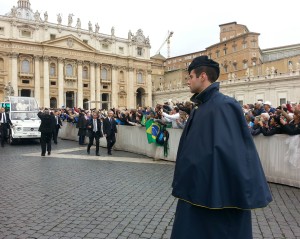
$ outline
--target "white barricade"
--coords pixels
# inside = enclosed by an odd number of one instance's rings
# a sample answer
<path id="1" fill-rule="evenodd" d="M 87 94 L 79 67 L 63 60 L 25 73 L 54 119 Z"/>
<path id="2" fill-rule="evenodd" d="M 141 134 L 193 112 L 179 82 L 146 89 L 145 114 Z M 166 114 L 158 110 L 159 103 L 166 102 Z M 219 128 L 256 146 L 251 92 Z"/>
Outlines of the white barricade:
<path id="1" fill-rule="evenodd" d="M 254 141 L 262 163 L 268 181 L 283 184 L 300 188 L 300 135 L 293 136 L 283 135 L 276 135 L 268 137 L 262 135 L 254 136 Z M 145 127 L 131 126 L 118 126 L 118 132 L 114 148 L 117 150 L 121 150 L 135 153 L 145 155 L 154 159 L 161 159 L 175 162 L 176 158 L 179 141 L 182 131 L 181 129 L 168 129 L 169 133 L 169 145 L 168 156 L 164 158 L 164 150 L 162 146 L 158 146 L 154 144 L 148 144 Z M 78 141 L 78 129 L 72 123 L 63 122 L 63 126 L 59 133 L 59 138 Z M 100 142 L 101 147 L 106 147 L 106 139 L 101 137 Z M 89 142 L 87 136 L 85 142 Z"/>

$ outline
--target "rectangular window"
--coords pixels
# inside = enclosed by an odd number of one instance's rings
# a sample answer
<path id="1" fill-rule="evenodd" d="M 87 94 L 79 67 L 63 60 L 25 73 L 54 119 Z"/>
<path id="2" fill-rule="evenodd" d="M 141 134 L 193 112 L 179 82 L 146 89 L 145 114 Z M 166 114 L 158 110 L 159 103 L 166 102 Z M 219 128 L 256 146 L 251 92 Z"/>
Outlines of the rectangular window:
<path id="1" fill-rule="evenodd" d="M 4 35 L 4 27 L 0 27 L 0 35 Z"/>
<path id="2" fill-rule="evenodd" d="M 102 44 L 102 49 L 107 50 L 108 50 L 108 45 L 106 44 Z"/>
<path id="3" fill-rule="evenodd" d="M 24 37 L 30 38 L 31 36 L 31 31 L 26 30 L 22 30 L 21 32 L 21 36 Z"/>
<path id="4" fill-rule="evenodd" d="M 232 49 L 233 49 L 233 52 L 236 52 L 237 50 L 237 46 L 235 44 Z"/>
<path id="5" fill-rule="evenodd" d="M 124 51 L 124 47 L 119 47 L 119 53 L 122 53 L 123 55 Z"/>
<path id="6" fill-rule="evenodd" d="M 85 88 L 88 88 L 88 84 L 83 84 L 84 89 Z"/>
<path id="7" fill-rule="evenodd" d="M 286 98 L 280 98 L 280 105 L 285 104 L 286 104 Z"/>
<path id="8" fill-rule="evenodd" d="M 227 49 L 223 49 L 225 50 L 223 51 L 225 56 L 227 53 Z"/>
<path id="9" fill-rule="evenodd" d="M 142 56 L 142 49 L 143 48 L 139 47 L 137 49 L 137 54 L 138 56 Z"/>
<path id="10" fill-rule="evenodd" d="M 55 86 L 56 84 L 56 82 L 55 81 L 51 81 L 51 86 Z"/>
<path id="11" fill-rule="evenodd" d="M 219 52 L 220 51 L 216 52 L 216 57 L 219 57 Z"/>
<path id="12" fill-rule="evenodd" d="M 31 82 L 28 80 L 22 80 L 22 83 L 25 84 L 29 84 Z"/>
<path id="13" fill-rule="evenodd" d="M 247 43 L 243 43 L 242 46 L 243 49 L 246 49 L 247 47 Z"/>
<path id="14" fill-rule="evenodd" d="M 252 47 L 256 47 L 256 42 L 254 41 L 252 41 Z"/>
<path id="15" fill-rule="evenodd" d="M 50 34 L 50 40 L 52 40 L 56 39 L 56 35 L 54 34 Z"/>
<path id="16" fill-rule="evenodd" d="M 233 66 L 235 71 L 236 69 L 237 71 L 237 64 L 235 64 Z"/>
<path id="17" fill-rule="evenodd" d="M 248 67 L 248 65 L 246 61 L 244 64 L 243 62 L 243 69 L 247 69 Z"/>
<path id="18" fill-rule="evenodd" d="M 108 89 L 108 85 L 103 85 L 103 89 Z"/>

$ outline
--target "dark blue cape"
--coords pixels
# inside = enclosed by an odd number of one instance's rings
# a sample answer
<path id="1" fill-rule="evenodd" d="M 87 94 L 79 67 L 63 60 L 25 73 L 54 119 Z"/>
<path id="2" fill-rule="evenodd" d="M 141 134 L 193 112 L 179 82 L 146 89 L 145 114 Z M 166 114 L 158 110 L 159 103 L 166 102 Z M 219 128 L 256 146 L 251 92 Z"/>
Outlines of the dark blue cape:
<path id="1" fill-rule="evenodd" d="M 213 83 L 201 93 L 192 97 L 192 99 L 198 106 L 192 111 L 181 137 L 178 149 L 173 182 L 173 188 L 172 195 L 195 205 L 213 209 L 229 208 L 248 209 L 253 209 L 267 206 L 272 200 L 271 194 L 262 168 L 261 163 L 242 111 L 241 107 L 237 101 L 230 97 L 226 96 L 219 92 L 219 83 Z"/>

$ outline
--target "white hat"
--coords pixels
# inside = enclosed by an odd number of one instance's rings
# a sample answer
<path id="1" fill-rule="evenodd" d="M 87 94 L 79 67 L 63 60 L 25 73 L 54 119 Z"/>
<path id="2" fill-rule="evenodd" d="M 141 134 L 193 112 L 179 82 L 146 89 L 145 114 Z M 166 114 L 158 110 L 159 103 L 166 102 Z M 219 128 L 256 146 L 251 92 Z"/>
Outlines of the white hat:
<path id="1" fill-rule="evenodd" d="M 268 105 L 271 106 L 271 102 L 270 101 L 266 101 L 265 100 L 264 105 Z"/>

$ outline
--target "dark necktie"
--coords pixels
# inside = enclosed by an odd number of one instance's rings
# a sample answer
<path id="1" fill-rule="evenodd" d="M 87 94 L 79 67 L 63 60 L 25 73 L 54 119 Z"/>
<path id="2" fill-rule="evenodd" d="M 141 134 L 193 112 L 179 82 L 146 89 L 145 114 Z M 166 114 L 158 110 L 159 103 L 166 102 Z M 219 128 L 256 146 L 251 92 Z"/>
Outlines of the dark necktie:
<path id="1" fill-rule="evenodd" d="M 6 123 L 6 118 L 5 113 L 2 113 L 3 123 Z"/>

